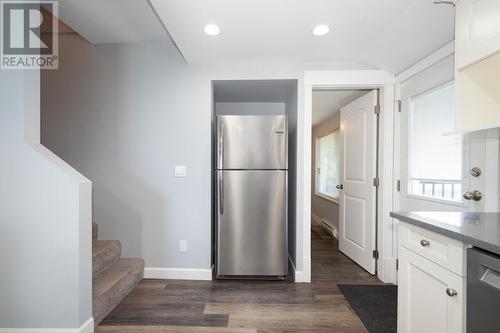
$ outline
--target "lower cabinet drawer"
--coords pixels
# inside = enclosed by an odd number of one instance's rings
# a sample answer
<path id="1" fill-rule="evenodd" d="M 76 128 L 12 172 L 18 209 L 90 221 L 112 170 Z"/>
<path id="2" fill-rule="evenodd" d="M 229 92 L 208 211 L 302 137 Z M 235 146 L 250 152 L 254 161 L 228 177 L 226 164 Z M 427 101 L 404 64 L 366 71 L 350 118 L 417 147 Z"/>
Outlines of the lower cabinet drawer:
<path id="1" fill-rule="evenodd" d="M 461 276 L 466 276 L 466 247 L 462 242 L 428 230 L 403 222 L 399 222 L 398 232 L 399 244 L 432 261 L 444 267 Z"/>
<path id="2" fill-rule="evenodd" d="M 466 279 L 400 245 L 399 250 L 398 293 L 398 333 L 460 333 L 465 332 L 465 293 Z"/>

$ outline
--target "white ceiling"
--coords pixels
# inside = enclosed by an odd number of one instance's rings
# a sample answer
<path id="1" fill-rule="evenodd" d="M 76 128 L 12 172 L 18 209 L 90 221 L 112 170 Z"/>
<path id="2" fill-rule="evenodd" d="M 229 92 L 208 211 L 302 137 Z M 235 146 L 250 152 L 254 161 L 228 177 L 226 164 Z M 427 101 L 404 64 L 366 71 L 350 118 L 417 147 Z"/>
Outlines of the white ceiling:
<path id="1" fill-rule="evenodd" d="M 143 42 L 165 40 L 169 40 L 169 36 L 152 8 L 147 0 L 61 0 L 59 3 L 59 18 L 91 43 L 97 44 L 104 43 L 124 43 Z"/>
<path id="2" fill-rule="evenodd" d="M 314 90 L 312 94 L 312 124 L 314 126 L 331 117 L 343 107 L 353 101 L 370 91 L 368 90 Z"/>
<path id="3" fill-rule="evenodd" d="M 149 0 L 182 53 L 189 63 L 268 62 L 314 62 L 345 61 L 362 63 L 398 73 L 454 39 L 454 11 L 451 5 L 434 5 L 432 0 L 251 0 Z M 331 30 L 328 35 L 320 37 L 312 36 L 311 29 L 318 23 L 330 24 Z M 215 37 L 207 36 L 202 30 L 207 23 L 217 23 L 221 29 L 221 34 Z"/>

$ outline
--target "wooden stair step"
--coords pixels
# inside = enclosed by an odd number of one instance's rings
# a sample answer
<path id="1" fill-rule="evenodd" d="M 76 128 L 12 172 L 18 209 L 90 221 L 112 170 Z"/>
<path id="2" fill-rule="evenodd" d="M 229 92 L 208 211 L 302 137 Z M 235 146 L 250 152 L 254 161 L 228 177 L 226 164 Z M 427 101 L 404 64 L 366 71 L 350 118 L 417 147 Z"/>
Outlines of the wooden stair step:
<path id="1" fill-rule="evenodd" d="M 128 258 L 126 259 L 120 259 L 112 264 L 105 270 L 93 279 L 93 310 L 94 324 L 97 325 L 122 301 L 143 278 L 144 266 L 144 260 L 140 258 Z"/>

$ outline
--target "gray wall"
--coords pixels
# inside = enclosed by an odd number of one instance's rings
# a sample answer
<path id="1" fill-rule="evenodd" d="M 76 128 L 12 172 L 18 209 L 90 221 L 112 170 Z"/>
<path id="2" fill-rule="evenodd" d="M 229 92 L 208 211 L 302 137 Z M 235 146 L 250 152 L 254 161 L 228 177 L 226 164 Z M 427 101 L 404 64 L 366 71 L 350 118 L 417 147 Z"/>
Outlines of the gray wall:
<path id="1" fill-rule="evenodd" d="M 216 115 L 281 115 L 285 114 L 285 103 L 216 103 L 215 108 Z"/>
<path id="2" fill-rule="evenodd" d="M 333 202 L 323 197 L 316 195 L 315 192 L 316 187 L 315 182 L 316 138 L 323 136 L 340 127 L 340 112 L 337 112 L 331 117 L 312 128 L 312 164 L 311 168 L 312 172 L 311 189 L 311 207 L 312 213 L 321 219 L 324 219 L 331 227 L 337 231 L 339 230 L 339 207 L 338 203 Z"/>
<path id="3" fill-rule="evenodd" d="M 93 46 L 73 35 L 61 35 L 60 40 L 60 70 L 47 72 L 42 79 L 43 143 L 94 182 L 94 222 L 99 224 L 102 238 L 122 240 L 123 255 L 145 257 L 147 267 L 188 268 L 210 269 L 211 220 L 211 154 L 212 80 L 285 79 L 297 79 L 299 87 L 303 86 L 304 70 L 368 68 L 353 64 L 304 64 L 282 63 L 237 65 L 230 64 L 207 66 L 186 64 L 171 43 L 126 44 Z M 174 178 L 173 168 L 175 164 L 187 165 L 187 178 Z M 188 240 L 188 252 L 182 253 L 177 250 L 180 239 Z M 303 89 L 298 90 L 299 114 L 303 109 Z M 297 257 L 301 257 L 302 249 L 297 247 Z M 302 269 L 300 260 L 296 269 Z"/>
<path id="4" fill-rule="evenodd" d="M 39 144 L 40 89 L 38 72 L 33 70 L 0 71 L 0 99 L 1 103 L 0 120 L 0 173 L 2 177 L 0 192 L 0 328 L 20 328 L 27 332 L 32 328 L 45 328 L 47 332 L 57 328 L 77 328 L 92 317 L 91 264 L 91 183 Z"/>

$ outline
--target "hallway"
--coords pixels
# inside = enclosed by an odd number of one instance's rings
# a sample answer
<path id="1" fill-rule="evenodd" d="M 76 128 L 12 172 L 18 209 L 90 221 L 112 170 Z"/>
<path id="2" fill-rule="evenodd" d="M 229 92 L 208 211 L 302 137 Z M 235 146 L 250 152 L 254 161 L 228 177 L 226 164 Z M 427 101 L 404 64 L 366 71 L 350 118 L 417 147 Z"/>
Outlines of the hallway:
<path id="1" fill-rule="evenodd" d="M 312 282 L 324 282 L 329 281 L 336 284 L 374 284 L 383 283 L 375 277 L 371 275 L 338 250 L 339 246 L 338 240 L 336 239 L 317 223 L 313 221 L 311 228 L 311 255 L 312 259 L 311 276 Z"/>
<path id="2" fill-rule="evenodd" d="M 338 242 L 320 226 L 313 223 L 312 230 L 312 284 L 295 284 L 290 282 L 248 281 L 190 281 L 168 280 L 143 280 L 139 285 L 97 328 L 97 333 L 124 333 L 141 332 L 162 333 L 166 332 L 201 333 L 223 332 L 240 333 L 249 333 L 312 332 L 316 333 L 343 332 L 366 332 L 365 327 L 347 302 L 338 288 L 337 283 L 377 284 L 381 282 L 366 272 L 338 251 Z"/>

